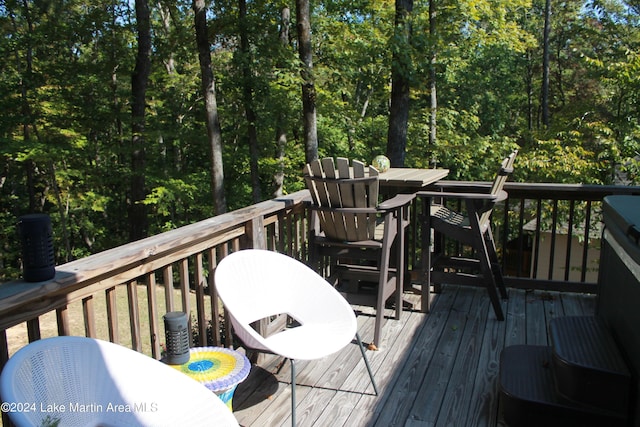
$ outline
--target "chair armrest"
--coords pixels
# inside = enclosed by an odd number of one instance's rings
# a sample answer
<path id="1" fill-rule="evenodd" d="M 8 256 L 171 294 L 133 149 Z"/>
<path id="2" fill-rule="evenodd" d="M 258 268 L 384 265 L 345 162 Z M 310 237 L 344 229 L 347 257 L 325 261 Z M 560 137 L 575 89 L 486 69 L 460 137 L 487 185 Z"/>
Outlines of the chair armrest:
<path id="1" fill-rule="evenodd" d="M 416 193 L 416 197 L 448 198 L 466 199 L 487 200 L 497 200 L 499 195 L 494 195 L 487 193 L 478 193 L 456 192 L 449 192 L 427 191 L 421 191 Z"/>
<path id="2" fill-rule="evenodd" d="M 374 214 L 378 212 L 378 209 L 374 208 L 359 208 L 355 207 L 349 208 L 351 207 L 344 208 L 332 207 L 328 207 L 312 205 L 308 208 L 315 211 L 330 212 L 342 213 L 359 214 Z"/>
<path id="3" fill-rule="evenodd" d="M 377 206 L 378 210 L 392 210 L 407 205 L 412 202 L 415 197 L 415 194 L 398 194 L 392 198 L 384 201 Z"/>
<path id="4" fill-rule="evenodd" d="M 471 193 L 473 192 L 488 193 L 492 186 L 492 182 L 480 181 L 454 181 L 440 180 L 429 185 L 424 191 L 439 191 Z"/>

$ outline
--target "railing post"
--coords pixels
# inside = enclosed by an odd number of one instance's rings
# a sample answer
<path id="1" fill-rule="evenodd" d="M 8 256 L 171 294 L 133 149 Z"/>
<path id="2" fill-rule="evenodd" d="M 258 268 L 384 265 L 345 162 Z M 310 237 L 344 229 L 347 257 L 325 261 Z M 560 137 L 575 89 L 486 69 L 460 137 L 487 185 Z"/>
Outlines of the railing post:
<path id="1" fill-rule="evenodd" d="M 261 249 L 266 249 L 266 238 L 264 226 L 264 219 L 261 215 L 257 217 L 253 218 L 245 224 L 245 240 L 242 245 L 246 248 Z"/>

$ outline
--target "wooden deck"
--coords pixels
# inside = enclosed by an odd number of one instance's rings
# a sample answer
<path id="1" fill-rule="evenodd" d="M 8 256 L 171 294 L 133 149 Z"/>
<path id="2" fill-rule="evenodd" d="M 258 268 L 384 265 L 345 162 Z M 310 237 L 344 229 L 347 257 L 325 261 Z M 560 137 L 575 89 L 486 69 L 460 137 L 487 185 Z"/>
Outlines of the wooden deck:
<path id="1" fill-rule="evenodd" d="M 297 417 L 299 426 L 454 426 L 503 426 L 500 414 L 497 384 L 500 351 L 506 346 L 517 344 L 548 344 L 547 327 L 551 318 L 566 315 L 593 315 L 595 307 L 595 297 L 591 295 L 509 289 L 509 300 L 503 303 L 507 319 L 502 322 L 496 320 L 485 289 L 447 286 L 435 296 L 431 314 L 424 314 L 416 310 L 406 309 L 400 321 L 388 319 L 383 329 L 384 337 L 379 351 L 367 351 L 380 392 L 379 396 L 375 396 L 356 343 L 331 357 L 316 361 L 297 363 Z M 261 366 L 254 366 L 248 379 L 238 386 L 233 402 L 235 415 L 242 426 L 290 426 L 290 366 L 288 362 L 279 368 L 281 359 L 269 355 Z M 368 312 L 360 312 L 358 317 L 360 335 L 365 342 L 372 338 L 374 317 Z M 417 300 L 415 295 L 407 295 L 407 301 Z"/>

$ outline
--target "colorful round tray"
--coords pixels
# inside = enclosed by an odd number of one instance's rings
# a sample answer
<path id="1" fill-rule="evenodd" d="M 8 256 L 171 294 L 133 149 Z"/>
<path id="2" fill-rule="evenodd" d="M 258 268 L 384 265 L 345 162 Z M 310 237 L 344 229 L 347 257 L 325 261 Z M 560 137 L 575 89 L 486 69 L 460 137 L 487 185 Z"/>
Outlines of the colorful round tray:
<path id="1" fill-rule="evenodd" d="M 190 357 L 189 361 L 181 365 L 173 365 L 173 367 L 205 385 L 207 388 L 216 393 L 223 392 L 235 386 L 246 379 L 249 373 L 251 365 L 248 359 L 242 354 L 233 350 L 221 347 L 199 347 L 190 349 Z"/>

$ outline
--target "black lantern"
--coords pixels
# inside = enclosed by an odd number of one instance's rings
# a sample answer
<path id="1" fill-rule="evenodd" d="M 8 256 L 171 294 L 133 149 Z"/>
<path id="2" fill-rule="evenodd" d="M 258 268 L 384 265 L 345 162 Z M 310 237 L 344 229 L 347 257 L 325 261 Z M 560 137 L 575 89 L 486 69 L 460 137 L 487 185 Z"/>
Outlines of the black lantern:
<path id="1" fill-rule="evenodd" d="M 18 227 L 22 244 L 23 277 L 25 281 L 32 282 L 38 282 L 48 280 L 55 276 L 55 264 L 51 221 L 49 216 L 45 214 L 28 214 L 20 217 L 18 221 Z"/>
<path id="2" fill-rule="evenodd" d="M 166 363 L 174 365 L 180 365 L 189 361 L 190 355 L 188 327 L 188 321 L 187 314 L 183 312 L 169 312 L 164 315 L 166 350 L 166 355 L 165 359 Z"/>

